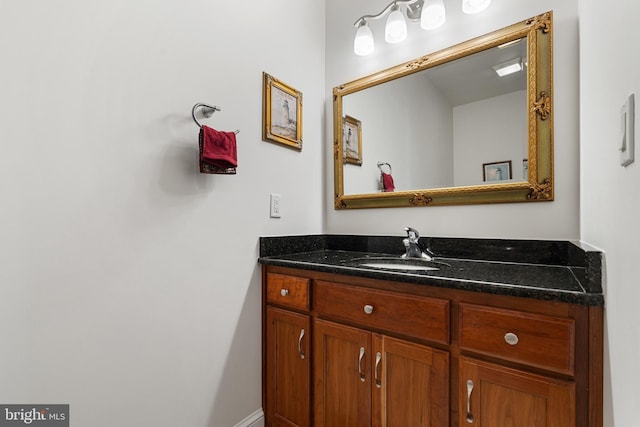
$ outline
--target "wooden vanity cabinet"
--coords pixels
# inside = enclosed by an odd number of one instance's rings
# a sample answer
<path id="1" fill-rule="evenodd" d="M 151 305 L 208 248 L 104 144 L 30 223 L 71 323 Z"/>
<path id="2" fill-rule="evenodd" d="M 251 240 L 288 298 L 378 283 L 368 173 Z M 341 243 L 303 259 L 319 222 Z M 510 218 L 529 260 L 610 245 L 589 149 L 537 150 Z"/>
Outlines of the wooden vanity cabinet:
<path id="1" fill-rule="evenodd" d="M 263 383 L 264 406 L 266 414 L 267 426 L 282 427 L 311 427 L 311 367 L 310 360 L 311 318 L 309 314 L 309 279 L 277 274 L 267 274 L 265 298 L 268 305 L 264 308 Z"/>
<path id="2" fill-rule="evenodd" d="M 475 304 L 459 303 L 459 346 L 463 353 L 475 353 L 551 372 L 543 375 L 530 373 L 521 369 L 509 368 L 496 363 L 487 363 L 477 358 L 459 357 L 459 400 L 460 426 L 524 426 L 555 427 L 576 426 L 576 384 L 574 379 L 575 367 L 576 318 L 536 314 Z"/>
<path id="3" fill-rule="evenodd" d="M 343 426 L 348 427 L 431 427 L 448 426 L 449 357 L 447 352 L 442 351 L 408 341 L 333 322 L 316 319 L 314 323 L 314 426 L 325 427 Z"/>
<path id="4" fill-rule="evenodd" d="M 367 427 L 371 425 L 371 364 L 370 360 L 371 348 L 371 334 L 366 331 L 330 322 L 314 320 L 314 376 L 314 426 L 334 426 Z"/>
<path id="5" fill-rule="evenodd" d="M 264 272 L 265 324 L 263 404 L 266 409 L 266 426 L 365 427 L 602 427 L 602 307 L 582 305 L 415 285 L 265 265 Z"/>
<path id="6" fill-rule="evenodd" d="M 449 356 L 448 352 L 384 335 L 374 334 L 372 356 L 374 360 L 374 376 L 372 398 L 373 427 L 394 427 L 411 426 L 424 427 L 449 426 Z"/>
<path id="7" fill-rule="evenodd" d="M 339 282 L 315 280 L 313 285 L 314 329 L 314 425 L 318 427 L 348 426 L 399 427 L 447 427 L 449 423 L 449 353 L 435 349 L 419 342 L 429 341 L 446 344 L 449 340 L 449 301 L 445 300 L 353 286 Z"/>
<path id="8" fill-rule="evenodd" d="M 575 382 L 561 380 L 548 376 L 538 375 L 466 357 L 460 357 L 460 426 L 491 427 L 567 427 L 576 426 L 575 415 Z"/>

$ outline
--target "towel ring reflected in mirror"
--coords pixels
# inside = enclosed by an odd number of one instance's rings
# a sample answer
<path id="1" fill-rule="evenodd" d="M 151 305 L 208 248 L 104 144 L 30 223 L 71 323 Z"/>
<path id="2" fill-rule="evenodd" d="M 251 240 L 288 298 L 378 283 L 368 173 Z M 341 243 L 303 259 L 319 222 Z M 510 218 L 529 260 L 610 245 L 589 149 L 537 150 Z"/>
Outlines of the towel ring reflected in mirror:
<path id="1" fill-rule="evenodd" d="M 386 162 L 378 162 L 377 165 L 381 172 L 383 173 L 392 174 L 392 168 L 390 164 Z M 388 172 L 384 170 L 385 165 L 388 169 Z"/>

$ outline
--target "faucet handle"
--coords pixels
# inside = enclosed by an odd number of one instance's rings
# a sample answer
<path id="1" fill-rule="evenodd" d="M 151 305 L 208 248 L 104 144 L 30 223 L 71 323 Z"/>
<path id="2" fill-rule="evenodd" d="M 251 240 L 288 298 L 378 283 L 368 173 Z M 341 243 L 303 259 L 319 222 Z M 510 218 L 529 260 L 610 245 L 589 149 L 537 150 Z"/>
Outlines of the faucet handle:
<path id="1" fill-rule="evenodd" d="M 420 236 L 418 231 L 414 228 L 410 227 L 405 227 L 404 230 L 406 231 L 407 235 L 408 238 L 413 242 L 417 242 Z"/>

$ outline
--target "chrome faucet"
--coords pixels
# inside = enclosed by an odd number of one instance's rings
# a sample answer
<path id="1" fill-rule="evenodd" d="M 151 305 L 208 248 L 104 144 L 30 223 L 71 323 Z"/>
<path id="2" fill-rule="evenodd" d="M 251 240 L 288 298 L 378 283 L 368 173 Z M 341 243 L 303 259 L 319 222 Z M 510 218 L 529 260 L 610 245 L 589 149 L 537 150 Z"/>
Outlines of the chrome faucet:
<path id="1" fill-rule="evenodd" d="M 406 252 L 402 256 L 402 258 L 419 258 L 431 261 L 433 257 L 424 252 L 419 245 L 418 242 L 420 236 L 417 230 L 411 227 L 407 227 L 404 229 L 408 235 L 403 241 L 405 248 Z M 430 252 L 428 248 L 426 252 Z"/>

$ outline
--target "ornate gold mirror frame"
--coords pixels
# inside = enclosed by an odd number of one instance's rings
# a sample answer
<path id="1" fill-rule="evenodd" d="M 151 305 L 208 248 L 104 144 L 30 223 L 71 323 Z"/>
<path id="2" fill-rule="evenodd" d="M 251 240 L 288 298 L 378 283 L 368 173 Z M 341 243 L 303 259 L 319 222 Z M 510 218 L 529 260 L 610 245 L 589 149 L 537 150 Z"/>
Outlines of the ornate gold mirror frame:
<path id="1" fill-rule="evenodd" d="M 542 14 L 488 34 L 347 83 L 333 89 L 334 131 L 334 171 L 335 209 L 452 205 L 491 203 L 553 201 L 553 163 L 552 12 Z M 403 191 L 345 195 L 343 168 L 345 161 L 342 138 L 343 128 L 343 96 L 497 46 L 525 37 L 527 41 L 528 63 L 527 87 L 528 157 L 528 180 L 520 182 Z"/>

